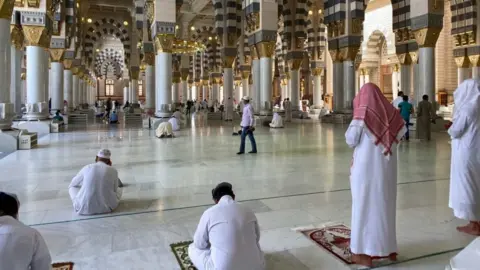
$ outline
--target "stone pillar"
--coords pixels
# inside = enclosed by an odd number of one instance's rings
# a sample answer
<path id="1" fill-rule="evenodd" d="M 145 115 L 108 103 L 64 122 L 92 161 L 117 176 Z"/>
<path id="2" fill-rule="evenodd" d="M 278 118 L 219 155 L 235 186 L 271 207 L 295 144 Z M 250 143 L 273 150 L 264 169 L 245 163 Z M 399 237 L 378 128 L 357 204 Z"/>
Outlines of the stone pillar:
<path id="1" fill-rule="evenodd" d="M 356 45 L 351 47 L 346 47 L 341 49 L 340 52 L 344 61 L 343 64 L 344 86 L 343 89 L 343 111 L 353 112 L 353 100 L 355 96 L 355 67 L 354 62 L 359 49 Z"/>
<path id="2" fill-rule="evenodd" d="M 268 116 L 272 115 L 273 110 L 272 99 L 273 90 L 272 88 L 273 70 L 272 72 L 273 64 L 273 55 L 275 51 L 275 41 L 263 41 L 256 44 L 256 48 L 260 59 L 260 87 L 261 91 L 260 102 L 260 115 L 264 115 Z"/>
<path id="3" fill-rule="evenodd" d="M 339 112 L 343 110 L 343 104 L 344 96 L 343 98 L 344 90 L 344 72 L 343 63 L 340 58 L 339 51 L 337 50 L 330 50 L 331 55 L 333 63 L 333 112 Z"/>
<path id="4" fill-rule="evenodd" d="M 68 111 L 73 111 L 73 73 L 71 69 L 72 65 L 72 60 L 66 59 L 68 60 L 64 60 L 64 79 L 63 83 L 64 99 L 67 101 Z"/>
<path id="5" fill-rule="evenodd" d="M 50 82 L 51 88 L 51 113 L 54 114 L 58 110 L 63 111 L 64 105 L 64 78 L 63 80 L 64 70 L 63 62 L 64 54 L 65 49 L 50 49 L 51 65 L 51 84 Z"/>
<path id="6" fill-rule="evenodd" d="M 181 80 L 181 102 L 185 104 L 187 103 L 189 97 L 188 96 L 189 91 L 188 86 L 188 81 L 189 69 L 187 68 L 182 68 L 180 72 Z"/>
<path id="7" fill-rule="evenodd" d="M 231 68 L 233 64 L 233 62 L 235 58 L 233 57 L 228 56 L 224 56 L 223 63 L 224 67 L 223 78 L 223 89 L 224 93 L 223 98 L 226 112 L 230 115 L 233 115 L 233 106 L 229 107 L 230 106 L 226 106 L 228 98 L 231 98 L 233 103 L 234 96 L 233 95 L 233 83 L 234 85 L 233 76 L 233 69 Z"/>
<path id="8" fill-rule="evenodd" d="M 243 98 L 243 96 L 249 96 L 250 94 L 249 88 L 249 84 L 250 70 L 242 70 L 242 96 L 239 98 Z"/>
<path id="9" fill-rule="evenodd" d="M 139 67 L 135 66 L 132 66 L 130 69 L 130 77 L 131 81 L 130 85 L 131 89 L 131 103 L 134 107 L 138 107 L 138 95 L 139 97 L 138 88 L 138 83 L 140 70 Z"/>
<path id="10" fill-rule="evenodd" d="M 14 104 L 11 103 L 10 95 L 11 65 L 11 55 L 10 22 L 13 5 L 13 3 L 1 2 L 0 5 L 0 34 L 2 37 L 0 40 L 0 111 L 0 130 L 10 129 L 12 124 L 12 119 L 15 115 Z M 3 14 L 6 12 L 10 12 L 10 14 Z"/>
<path id="11" fill-rule="evenodd" d="M 146 63 L 145 76 L 145 109 L 155 109 L 155 65 L 154 67 L 155 59 L 155 55 L 152 53 L 146 53 L 144 57 L 144 62 Z"/>
<path id="12" fill-rule="evenodd" d="M 393 67 L 392 78 L 392 89 L 393 99 L 394 99 L 399 96 L 398 95 L 399 87 L 398 89 L 399 75 L 399 69 L 398 65 L 395 64 Z"/>
<path id="13" fill-rule="evenodd" d="M 10 95 L 10 100 L 14 107 L 14 111 L 15 115 L 20 116 L 22 115 L 21 106 L 22 108 L 22 89 L 21 85 L 22 79 L 21 80 L 22 67 L 23 51 L 23 47 L 24 37 L 22 29 L 18 26 L 11 26 L 11 31 L 10 35 L 11 41 L 11 50 L 10 48 L 11 58 Z"/>
<path id="14" fill-rule="evenodd" d="M 180 95 L 180 87 L 181 79 L 180 74 L 176 74 L 175 71 L 172 75 L 172 101 L 174 104 L 179 103 L 181 102 Z"/>
<path id="15" fill-rule="evenodd" d="M 284 110 L 283 103 L 284 99 L 287 98 L 288 94 L 288 80 L 286 79 L 286 75 L 281 81 L 281 99 L 280 106 L 282 110 Z"/>
<path id="16" fill-rule="evenodd" d="M 316 109 L 317 108 L 322 108 L 323 106 L 323 100 L 322 98 L 323 92 L 322 75 L 323 69 L 321 68 L 316 68 L 312 70 L 313 78 L 314 76 L 313 101 Z M 283 88 L 282 91 L 283 93 Z"/>
<path id="17" fill-rule="evenodd" d="M 365 69 L 361 69 L 360 72 L 359 85 L 359 89 L 361 89 L 366 82 L 365 81 Z"/>
<path id="18" fill-rule="evenodd" d="M 76 68 L 76 67 L 72 69 L 72 105 L 68 105 L 71 106 L 72 109 L 76 109 L 79 104 L 78 96 L 79 90 L 79 74 L 78 68 Z"/>
<path id="19" fill-rule="evenodd" d="M 421 79 L 420 74 L 420 70 L 418 53 L 419 52 L 415 51 L 409 53 L 411 57 L 412 61 L 412 66 L 410 72 L 414 75 L 409 77 L 412 82 L 413 83 L 409 83 L 410 87 L 404 94 L 409 96 L 410 100 L 413 95 L 414 99 L 413 104 L 415 104 L 418 100 L 420 96 L 421 99 L 420 82 Z"/>
<path id="20" fill-rule="evenodd" d="M 127 81 L 126 80 L 124 86 L 123 90 L 124 104 L 125 105 L 127 101 L 130 103 L 129 90 L 129 82 Z"/>
<path id="21" fill-rule="evenodd" d="M 48 61 L 46 55 L 45 48 L 48 48 L 50 39 L 48 29 L 43 26 L 23 26 L 23 28 L 26 40 L 26 70 L 27 76 L 26 80 L 27 86 L 27 101 L 26 105 L 27 111 L 24 117 L 29 120 L 38 120 L 47 119 L 49 115 L 48 106 L 48 99 L 45 98 L 48 93 Z"/>
<path id="22" fill-rule="evenodd" d="M 156 105 L 156 111 L 155 116 L 163 118 L 170 117 L 172 113 L 172 49 L 174 36 L 170 34 L 160 34 L 155 37 L 155 43 L 157 52 L 155 65 L 156 67 L 155 71 L 156 73 L 155 89 Z"/>
<path id="23" fill-rule="evenodd" d="M 470 64 L 469 57 L 467 56 L 462 56 L 458 57 L 455 57 L 455 61 L 457 65 L 458 68 L 457 73 L 458 85 L 459 85 L 465 80 L 469 78 L 470 78 L 470 67 L 469 69 Z"/>
<path id="24" fill-rule="evenodd" d="M 254 111 L 256 115 L 257 114 L 260 113 L 261 95 L 260 88 L 261 90 L 260 73 L 260 61 L 258 57 L 258 53 L 256 48 L 255 46 L 251 46 L 252 62 L 252 82 L 253 80 L 252 88 L 249 87 L 250 96 L 253 100 Z"/>
<path id="25" fill-rule="evenodd" d="M 303 60 L 303 58 L 294 58 L 292 59 L 287 61 L 287 64 L 289 68 L 289 79 L 290 77 L 289 84 L 289 96 L 292 108 L 293 111 L 298 110 L 300 110 L 300 86 L 299 69 Z"/>
<path id="26" fill-rule="evenodd" d="M 397 55 L 399 59 L 400 65 L 400 89 L 404 94 L 409 95 L 411 91 L 410 92 L 411 86 L 411 65 L 412 61 L 411 57 L 409 53 L 404 53 L 406 54 L 401 54 Z"/>
<path id="27" fill-rule="evenodd" d="M 471 62 L 472 66 L 472 78 L 475 79 L 480 79 L 480 54 L 471 54 L 473 55 L 469 55 L 469 61 Z"/>

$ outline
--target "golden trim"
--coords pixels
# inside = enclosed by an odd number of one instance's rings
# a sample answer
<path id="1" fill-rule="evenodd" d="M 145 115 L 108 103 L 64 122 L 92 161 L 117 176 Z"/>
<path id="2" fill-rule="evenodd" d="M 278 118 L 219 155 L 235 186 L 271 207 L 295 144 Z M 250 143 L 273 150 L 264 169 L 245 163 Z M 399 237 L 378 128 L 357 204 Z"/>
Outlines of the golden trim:
<path id="1" fill-rule="evenodd" d="M 49 51 L 50 53 L 51 61 L 54 62 L 62 62 L 63 60 L 65 49 L 50 49 Z"/>
<path id="2" fill-rule="evenodd" d="M 174 35 L 170 34 L 160 34 L 155 36 L 154 40 L 157 54 L 160 53 L 172 53 L 174 37 Z"/>
<path id="3" fill-rule="evenodd" d="M 143 61 L 146 65 L 153 66 L 155 65 L 155 54 L 150 52 L 149 53 L 145 53 L 144 56 Z"/>
<path id="4" fill-rule="evenodd" d="M 272 58 L 275 52 L 276 46 L 275 41 L 264 41 L 256 44 L 256 46 L 255 46 L 257 50 L 259 58 Z"/>
<path id="5" fill-rule="evenodd" d="M 411 63 L 416 64 L 418 64 L 418 52 L 416 51 L 414 52 L 409 52 L 409 54 L 411 58 Z"/>
<path id="6" fill-rule="evenodd" d="M 469 60 L 473 67 L 480 67 L 480 55 L 472 55 L 468 56 Z"/>
<path id="7" fill-rule="evenodd" d="M 21 50 L 23 48 L 24 38 L 25 40 L 24 35 L 21 27 L 13 25 L 12 24 L 10 28 L 11 30 L 10 35 L 11 39 L 11 43 L 17 50 Z"/>
<path id="8" fill-rule="evenodd" d="M 302 59 L 293 59 L 287 60 L 287 64 L 289 68 L 290 71 L 295 71 L 299 70 L 300 67 L 303 61 L 303 57 Z"/>
<path id="9" fill-rule="evenodd" d="M 242 70 L 241 73 L 241 78 L 244 80 L 249 78 L 250 74 L 250 70 Z"/>
<path id="10" fill-rule="evenodd" d="M 14 6 L 15 0 L 0 0 L 0 19 L 6 19 L 11 20 Z"/>
<path id="11" fill-rule="evenodd" d="M 69 70 L 71 69 L 73 64 L 73 60 L 69 59 L 67 59 L 63 61 L 64 67 L 65 70 Z"/>
<path id="12" fill-rule="evenodd" d="M 405 65 L 410 65 L 412 61 L 412 59 L 409 53 L 405 53 L 401 54 L 397 54 L 397 58 L 398 58 L 400 64 Z"/>
<path id="13" fill-rule="evenodd" d="M 465 56 L 460 56 L 462 57 L 455 57 L 455 61 L 457 65 L 458 68 L 468 68 L 470 66 L 470 62 L 469 57 Z"/>
<path id="14" fill-rule="evenodd" d="M 312 75 L 315 76 L 320 76 L 322 74 L 323 70 L 323 68 L 316 68 L 312 69 Z"/>
<path id="15" fill-rule="evenodd" d="M 26 46 L 35 46 L 39 47 L 48 48 L 50 44 L 50 37 L 47 29 L 43 26 L 29 26 L 25 25 L 24 27 L 23 25 L 23 31 L 25 36 L 25 40 Z"/>
<path id="16" fill-rule="evenodd" d="M 251 45 L 250 48 L 250 53 L 252 60 L 256 60 L 260 59 L 258 57 L 258 52 L 255 45 Z"/>
<path id="17" fill-rule="evenodd" d="M 139 78 L 139 70 L 130 70 L 130 76 L 131 80 L 138 80 Z"/>
<path id="18" fill-rule="evenodd" d="M 222 62 L 224 68 L 232 68 L 233 64 L 235 60 L 235 56 L 224 56 L 222 60 L 223 64 Z"/>
<path id="19" fill-rule="evenodd" d="M 331 54 L 332 62 L 336 63 L 337 62 L 343 62 L 343 59 L 341 59 L 341 55 L 339 50 L 329 50 L 330 56 Z"/>
<path id="20" fill-rule="evenodd" d="M 344 61 L 354 61 L 359 50 L 359 47 L 345 47 L 339 50 L 340 52 L 340 56 L 338 57 Z"/>
<path id="21" fill-rule="evenodd" d="M 442 29 L 440 28 L 422 28 L 424 29 L 419 29 L 414 31 L 415 37 L 415 39 L 419 47 L 435 47 L 440 33 Z"/>

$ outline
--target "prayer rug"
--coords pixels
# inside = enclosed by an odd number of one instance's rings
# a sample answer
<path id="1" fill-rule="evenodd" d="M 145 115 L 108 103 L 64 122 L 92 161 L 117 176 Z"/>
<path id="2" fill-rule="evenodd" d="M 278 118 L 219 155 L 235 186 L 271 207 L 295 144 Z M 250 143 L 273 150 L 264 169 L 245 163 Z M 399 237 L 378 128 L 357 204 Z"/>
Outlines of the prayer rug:
<path id="1" fill-rule="evenodd" d="M 74 263 L 72 262 L 63 262 L 59 263 L 56 263 L 52 264 L 52 270 L 72 270 L 73 268 Z"/>
<path id="2" fill-rule="evenodd" d="M 351 229 L 344 225 L 334 225 L 321 228 L 310 229 L 302 230 L 298 230 L 303 234 L 316 243 L 322 247 L 330 253 L 347 264 L 352 264 L 351 258 L 350 245 L 350 237 Z"/>
<path id="3" fill-rule="evenodd" d="M 191 243 L 193 243 L 193 241 L 188 241 L 184 242 L 176 243 L 170 245 L 173 252 L 182 270 L 197 270 L 191 261 L 188 255 L 188 248 Z"/>

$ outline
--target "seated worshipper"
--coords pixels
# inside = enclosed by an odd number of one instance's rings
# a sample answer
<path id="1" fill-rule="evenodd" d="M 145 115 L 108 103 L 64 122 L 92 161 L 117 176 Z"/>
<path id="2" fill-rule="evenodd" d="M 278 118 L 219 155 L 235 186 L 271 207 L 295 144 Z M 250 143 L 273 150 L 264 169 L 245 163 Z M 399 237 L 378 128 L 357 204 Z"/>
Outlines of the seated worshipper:
<path id="1" fill-rule="evenodd" d="M 272 122 L 269 124 L 271 128 L 283 128 L 283 120 L 281 116 L 276 112 L 275 112 L 272 119 Z"/>
<path id="2" fill-rule="evenodd" d="M 372 260 L 387 257 L 395 262 L 397 254 L 396 229 L 397 162 L 397 145 L 399 141 L 406 132 L 406 126 L 398 110 L 393 107 L 374 83 L 368 83 L 363 86 L 353 102 L 353 119 L 345 135 L 348 146 L 354 149 L 353 158 L 350 173 L 350 178 L 352 197 L 352 224 L 350 248 L 352 253 L 352 261 L 357 264 L 372 267 Z"/>
<path id="3" fill-rule="evenodd" d="M 212 190 L 212 196 L 216 205 L 208 209 L 204 212 L 194 235 L 194 242 L 188 247 L 188 254 L 192 262 L 198 270 L 261 270 L 265 269 L 264 255 L 259 246 L 260 234 L 258 222 L 254 213 L 247 208 L 235 202 L 235 196 L 232 189 L 232 185 L 228 183 L 221 183 Z"/>
<path id="4" fill-rule="evenodd" d="M 18 213 L 20 204 L 15 195 L 2 192 L 0 192 L 0 269 L 11 270 L 50 270 L 52 261 L 48 248 L 42 236 L 38 231 L 25 225 L 18 220 Z"/>
<path id="5" fill-rule="evenodd" d="M 179 122 L 179 124 L 184 125 L 185 125 L 185 123 L 186 119 L 185 119 L 183 114 L 181 113 L 179 109 L 175 109 L 177 110 L 173 113 L 173 117 L 175 117 Z"/>
<path id="6" fill-rule="evenodd" d="M 156 133 L 156 137 L 161 138 L 171 138 L 173 137 L 172 124 L 169 122 L 164 122 L 160 123 L 155 132 Z"/>
<path id="7" fill-rule="evenodd" d="M 452 124 L 447 131 L 452 138 L 451 167 L 449 206 L 457 218 L 469 221 L 466 226 L 456 227 L 459 232 L 480 236 L 480 198 L 479 194 L 480 182 L 480 96 L 480 85 L 478 80 L 469 79 L 463 82 L 454 92 L 455 112 L 453 116 Z"/>
<path id="8" fill-rule="evenodd" d="M 118 177 L 118 173 L 116 169 L 112 167 L 111 156 L 111 151 L 107 149 L 103 149 L 98 152 L 94 163 L 86 166 L 81 169 L 81 170 L 73 179 L 69 187 L 69 193 L 72 200 L 74 209 L 77 214 L 84 215 L 92 215 L 112 212 L 118 205 L 122 194 L 121 183 Z"/>
<path id="9" fill-rule="evenodd" d="M 174 131 L 179 131 L 180 129 L 180 122 L 174 115 L 167 121 L 171 124 L 173 132 Z"/>
<path id="10" fill-rule="evenodd" d="M 109 122 L 112 124 L 117 124 L 118 122 L 118 116 L 116 112 L 117 111 L 112 111 L 112 114 L 111 112 Z"/>

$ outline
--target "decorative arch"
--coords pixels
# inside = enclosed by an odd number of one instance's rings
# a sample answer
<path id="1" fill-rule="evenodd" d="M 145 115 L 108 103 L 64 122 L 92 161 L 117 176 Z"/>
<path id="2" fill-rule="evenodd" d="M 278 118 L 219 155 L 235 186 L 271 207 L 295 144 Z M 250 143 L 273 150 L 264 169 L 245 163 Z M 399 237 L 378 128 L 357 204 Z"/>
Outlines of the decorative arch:
<path id="1" fill-rule="evenodd" d="M 123 56 L 120 52 L 115 50 L 111 48 L 106 48 L 96 54 L 95 59 L 95 72 L 97 76 L 107 76 L 107 71 L 109 66 L 113 67 L 114 71 L 114 75 L 118 78 L 122 77 L 123 73 L 124 65 L 124 60 Z"/>
<path id="2" fill-rule="evenodd" d="M 372 36 L 375 32 L 379 32 L 384 36 L 387 43 L 388 54 L 395 54 L 395 35 L 393 32 L 393 24 L 392 19 L 393 9 L 392 5 L 387 5 L 383 7 L 365 13 L 365 19 L 363 25 L 364 29 L 363 32 L 363 37 L 368 37 Z M 362 55 L 366 55 L 367 51 L 367 45 L 366 40 L 364 40 L 361 47 L 362 51 Z M 377 19 L 382 17 L 382 20 Z"/>

